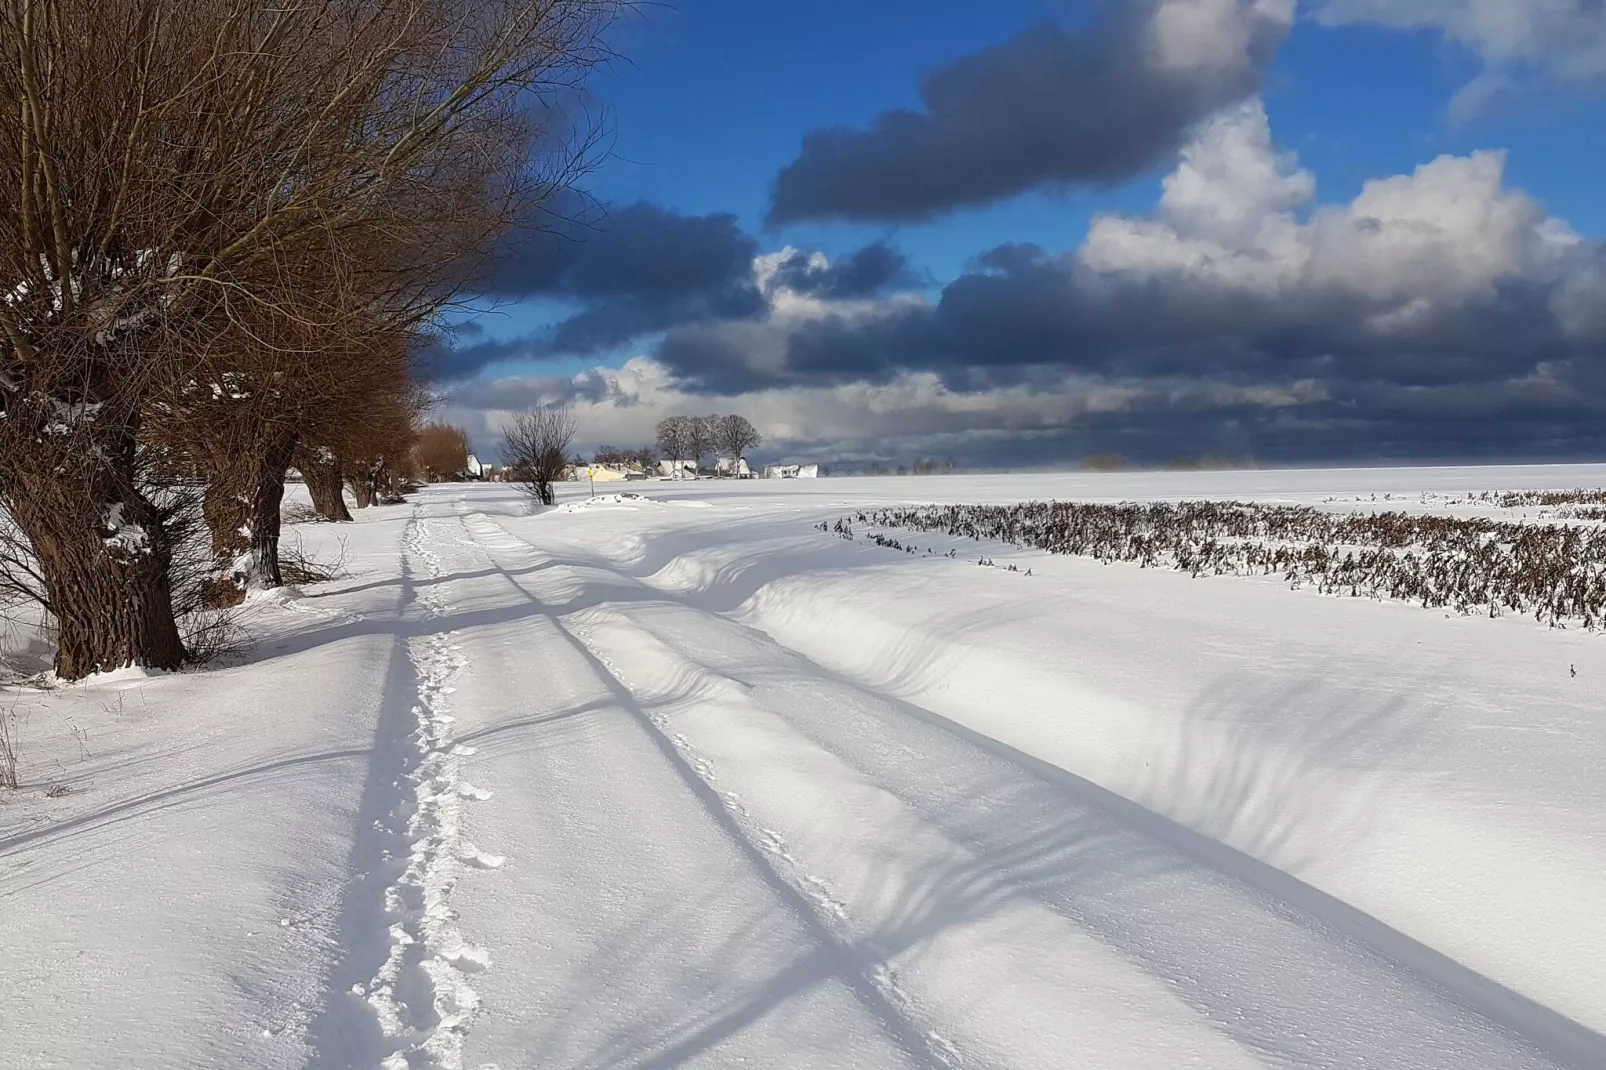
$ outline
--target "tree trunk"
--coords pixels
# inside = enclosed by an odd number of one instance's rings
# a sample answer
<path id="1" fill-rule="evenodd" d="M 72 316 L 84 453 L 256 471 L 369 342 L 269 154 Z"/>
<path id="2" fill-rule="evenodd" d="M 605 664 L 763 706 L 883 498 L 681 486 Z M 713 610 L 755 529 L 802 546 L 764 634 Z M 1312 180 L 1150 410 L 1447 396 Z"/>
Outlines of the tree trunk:
<path id="1" fill-rule="evenodd" d="M 251 456 L 213 459 L 203 504 L 203 514 L 209 527 L 215 564 L 213 574 L 206 584 L 206 600 L 213 606 L 221 607 L 240 604 L 249 589 L 271 589 L 284 585 L 277 555 L 281 524 L 280 514 L 286 474 L 295 449 L 296 437 L 294 430 L 275 428 L 268 430 Z"/>
<path id="2" fill-rule="evenodd" d="M 345 481 L 343 467 L 340 457 L 326 447 L 303 447 L 296 452 L 295 464 L 305 479 L 314 508 L 320 515 L 332 521 L 349 522 L 353 519 L 345 503 L 343 489 Z"/>
<path id="3" fill-rule="evenodd" d="M 136 419 L 117 420 L 105 409 L 94 422 L 84 422 L 66 434 L 48 431 L 23 450 L 11 450 L 3 480 L 7 511 L 33 550 L 47 603 L 58 627 L 57 676 L 69 680 L 133 665 L 170 671 L 182 667 L 185 654 L 173 612 L 169 573 L 173 552 L 160 510 L 140 492 L 135 463 Z"/>
<path id="4" fill-rule="evenodd" d="M 349 477 L 349 482 L 352 490 L 355 503 L 358 508 L 367 508 L 374 505 L 376 496 L 374 484 L 368 477 L 367 472 L 360 470 Z"/>
<path id="5" fill-rule="evenodd" d="M 59 632 L 55 666 L 58 677 L 69 680 L 133 665 L 168 670 L 181 668 L 185 655 L 173 613 L 168 571 L 170 552 L 149 550 L 134 558 L 83 545 L 70 548 L 58 543 L 61 556 L 49 566 L 40 555 L 41 571 L 47 575 L 47 589 Z"/>
<path id="6" fill-rule="evenodd" d="M 251 534 L 251 583 L 263 589 L 272 589 L 284 586 L 278 554 L 282 523 L 281 510 L 287 472 L 293 457 L 296 439 L 292 433 L 280 437 L 268 446 L 260 463 L 252 499 Z"/>

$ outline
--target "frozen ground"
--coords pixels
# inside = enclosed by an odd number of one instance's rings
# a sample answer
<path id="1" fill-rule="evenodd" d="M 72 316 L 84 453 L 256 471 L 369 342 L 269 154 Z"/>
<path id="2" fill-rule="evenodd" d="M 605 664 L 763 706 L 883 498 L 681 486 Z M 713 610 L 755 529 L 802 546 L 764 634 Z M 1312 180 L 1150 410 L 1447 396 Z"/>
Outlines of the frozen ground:
<path id="1" fill-rule="evenodd" d="M 1606 636 L 1289 590 L 1274 579 L 1208 578 L 919 536 L 958 557 L 914 556 L 832 537 L 812 525 L 883 502 L 1230 497 L 1351 508 L 1439 508 L 1466 491 L 1606 486 L 1606 467 L 631 483 L 651 500 L 579 500 L 532 516 L 509 487 L 446 486 L 348 525 L 299 528 L 324 553 L 344 539 L 351 577 L 250 606 L 256 648 L 239 663 L 200 673 L 8 692 L 27 787 L 0 800 L 0 1068 L 149 1068 L 1094 1067 L 1591 1068 L 1606 1055 Z M 1033 575 L 975 566 L 980 553 Z"/>

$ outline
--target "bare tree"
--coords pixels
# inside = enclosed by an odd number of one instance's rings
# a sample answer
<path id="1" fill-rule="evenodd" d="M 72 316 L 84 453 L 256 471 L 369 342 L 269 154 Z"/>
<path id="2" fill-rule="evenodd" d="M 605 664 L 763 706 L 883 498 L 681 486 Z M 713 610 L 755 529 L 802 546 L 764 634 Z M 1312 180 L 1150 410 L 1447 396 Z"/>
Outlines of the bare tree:
<path id="1" fill-rule="evenodd" d="M 460 477 L 466 472 L 470 450 L 467 434 L 461 427 L 433 420 L 418 430 L 414 453 L 419 469 L 428 482 L 442 482 Z"/>
<path id="2" fill-rule="evenodd" d="M 673 470 L 672 474 L 678 475 L 680 462 L 688 459 L 692 448 L 690 420 L 683 416 L 672 416 L 660 420 L 656 427 L 656 442 L 659 449 L 671 463 Z"/>
<path id="3" fill-rule="evenodd" d="M 342 468 L 358 508 L 401 502 L 402 494 L 412 487 L 419 476 L 413 449 L 416 439 L 416 426 L 424 408 L 416 390 L 393 390 L 375 399 L 375 413 L 359 435 L 345 442 L 341 450 Z"/>
<path id="4" fill-rule="evenodd" d="M 316 513 L 324 519 L 339 522 L 350 522 L 353 518 L 344 499 L 344 463 L 340 455 L 331 446 L 303 441 L 298 446 L 292 462 L 304 479 Z"/>
<path id="5" fill-rule="evenodd" d="M 288 468 L 300 453 L 316 501 L 322 498 L 325 511 L 345 511 L 338 482 L 329 503 L 329 469 L 340 472 L 326 445 L 311 451 L 312 441 L 346 439 L 372 415 L 381 389 L 407 380 L 406 346 L 380 332 L 315 332 L 289 321 L 258 323 L 249 351 L 210 353 L 197 377 L 147 416 L 143 436 L 184 459 L 205 482 L 203 514 L 211 535 L 215 574 L 208 583 L 209 601 L 219 607 L 238 603 L 249 589 L 269 589 L 285 582 L 279 563 L 280 510 Z"/>
<path id="6" fill-rule="evenodd" d="M 689 459 L 693 460 L 695 467 L 700 470 L 703 457 L 716 450 L 717 430 L 720 418 L 716 415 L 685 417 L 686 423 L 687 448 Z"/>
<path id="7" fill-rule="evenodd" d="M 573 414 L 567 406 L 531 410 L 514 415 L 513 422 L 504 429 L 503 446 L 504 461 L 510 465 L 518 482 L 523 484 L 527 493 L 541 504 L 551 506 L 555 500 L 554 483 L 561 479 L 568 464 L 566 454 L 576 432 Z"/>
<path id="8" fill-rule="evenodd" d="M 328 520 L 351 521 L 343 494 L 347 464 L 360 443 L 379 434 L 393 434 L 399 416 L 394 397 L 422 393 L 416 382 L 417 372 L 413 358 L 414 340 L 401 331 L 385 331 L 378 324 L 358 334 L 367 342 L 357 360 L 341 354 L 341 360 L 327 359 L 338 354 L 323 353 L 320 360 L 302 362 L 306 369 L 293 377 L 298 386 L 296 411 L 299 433 L 294 463 L 304 476 L 315 510 Z M 411 413 L 399 415 L 402 423 L 412 424 Z"/>
<path id="9" fill-rule="evenodd" d="M 622 449 L 607 445 L 598 448 L 594 454 L 594 462 L 598 464 L 618 466 L 635 466 L 644 470 L 651 465 L 654 457 L 654 451 L 649 447 Z"/>
<path id="10" fill-rule="evenodd" d="M 746 417 L 740 415 L 732 414 L 717 418 L 715 432 L 716 448 L 729 454 L 732 458 L 733 470 L 739 472 L 741 462 L 748 451 L 762 444 L 762 436 Z"/>
<path id="11" fill-rule="evenodd" d="M 468 13 L 458 0 L 380 0 L 261 4 L 224 0 L 27 0 L 0 10 L 0 189 L 0 359 L 0 501 L 30 546 L 59 627 L 58 674 L 71 678 L 132 663 L 173 669 L 185 658 L 174 617 L 167 507 L 142 474 L 145 420 L 197 381 L 210 353 L 245 353 L 266 319 L 344 333 L 356 322 L 405 327 L 431 318 L 472 277 L 486 250 L 518 214 L 569 181 L 581 152 L 550 150 L 564 138 L 538 124 L 563 109 L 529 107 L 531 99 L 570 100 L 605 53 L 599 35 L 621 5 L 603 0 L 479 0 Z M 269 482 L 286 452 L 273 436 L 252 435 L 272 461 L 261 474 Z"/>

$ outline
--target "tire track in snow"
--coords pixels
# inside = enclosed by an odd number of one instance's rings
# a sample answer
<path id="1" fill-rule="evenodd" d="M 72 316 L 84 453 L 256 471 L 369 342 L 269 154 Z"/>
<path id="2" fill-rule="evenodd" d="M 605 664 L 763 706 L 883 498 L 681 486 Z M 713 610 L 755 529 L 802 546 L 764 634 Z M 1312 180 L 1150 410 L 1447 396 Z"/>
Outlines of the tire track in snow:
<path id="1" fill-rule="evenodd" d="M 833 940 L 860 962 L 865 977 L 886 1003 L 906 1021 L 917 1024 L 919 1017 L 914 1002 L 901 985 L 897 972 L 882 949 L 854 938 L 848 906 L 834 894 L 828 882 L 810 870 L 789 851 L 785 838 L 779 832 L 762 826 L 746 807 L 738 793 L 719 790 L 717 774 L 709 760 L 682 735 L 673 732 L 670 719 L 643 703 L 640 707 L 651 722 L 720 801 L 744 832 L 751 832 L 750 842 L 775 860 L 774 872 L 809 903 L 819 926 L 829 932 Z M 964 1070 L 965 1064 L 956 1045 L 933 1029 L 917 1025 L 926 1042 L 927 1053 L 945 1070 Z M 633 696 L 636 690 L 605 655 L 593 654 Z M 590 649 L 595 650 L 596 643 L 584 626 L 576 626 L 573 633 Z"/>
<path id="2" fill-rule="evenodd" d="M 919 1021 L 914 1002 L 903 988 L 897 972 L 882 949 L 853 938 L 849 907 L 833 893 L 829 882 L 811 871 L 791 853 L 783 834 L 763 826 L 744 805 L 739 793 L 719 790 L 717 775 L 710 761 L 681 734 L 673 732 L 670 719 L 643 703 L 640 709 L 730 814 L 752 844 L 775 860 L 773 871 L 810 904 L 817 923 L 831 934 L 832 939 L 860 961 L 865 977 L 886 1003 L 910 1023 Z M 926 1041 L 927 1052 L 946 1070 L 963 1070 L 965 1063 L 956 1045 L 930 1027 L 919 1027 Z M 594 652 L 596 658 L 634 697 L 635 689 L 607 656 Z M 595 651 L 596 642 L 583 624 L 572 631 L 588 649 Z"/>
<path id="3" fill-rule="evenodd" d="M 736 793 L 720 791 L 713 766 L 681 735 L 674 733 L 667 718 L 644 704 L 610 660 L 596 650 L 585 627 L 567 623 L 514 576 L 498 557 L 498 549 L 529 555 L 536 548 L 483 513 L 465 519 L 464 528 L 511 586 L 548 616 L 625 707 L 637 719 L 721 827 L 790 905 L 843 962 L 843 978 L 861 1000 L 920 1063 L 941 1070 L 965 1070 L 967 1065 L 955 1045 L 922 1021 L 886 955 L 851 936 L 846 908 L 822 879 L 808 872 L 789 851 L 780 833 L 759 827 Z M 504 543 L 499 548 L 486 540 Z"/>
<path id="4" fill-rule="evenodd" d="M 452 891 L 466 868 L 493 869 L 503 865 L 503 858 L 479 851 L 463 834 L 463 802 L 490 797 L 464 779 L 462 764 L 474 749 L 452 742 L 451 682 L 469 663 L 453 632 L 441 632 L 410 637 L 407 650 L 418 681 L 403 773 L 396 784 L 395 807 L 379 831 L 390 842 L 389 859 L 396 875 L 384 890 L 383 905 L 389 928 L 389 951 L 382 964 L 360 993 L 376 1016 L 386 1047 L 380 1070 L 460 1070 L 464 1036 L 481 1006 L 470 977 L 490 965 L 488 953 L 464 939 L 450 904 Z M 403 538 L 403 553 L 423 575 L 437 579 L 444 574 L 441 558 L 430 545 L 436 530 L 428 520 L 417 518 Z M 452 608 L 437 582 L 419 591 L 425 622 L 446 616 Z"/>
<path id="5" fill-rule="evenodd" d="M 809 869 L 791 853 L 783 836 L 777 831 L 762 827 L 744 805 L 736 792 L 723 792 L 718 793 L 742 825 L 757 831 L 756 844 L 780 862 L 784 878 L 815 906 L 822 924 L 832 931 L 836 940 L 852 948 L 855 955 L 863 960 L 867 978 L 889 1004 L 908 1020 L 917 1022 L 919 1014 L 914 1001 L 906 991 L 887 950 L 852 936 L 853 920 L 845 903 L 834 894 L 829 883 Z M 922 1029 L 930 1051 L 940 1065 L 951 1070 L 964 1070 L 966 1064 L 957 1045 L 929 1026 Z M 682 735 L 672 735 L 671 739 L 711 786 L 717 778 L 710 765 Z M 667 733 L 667 725 L 660 714 L 652 717 Z"/>

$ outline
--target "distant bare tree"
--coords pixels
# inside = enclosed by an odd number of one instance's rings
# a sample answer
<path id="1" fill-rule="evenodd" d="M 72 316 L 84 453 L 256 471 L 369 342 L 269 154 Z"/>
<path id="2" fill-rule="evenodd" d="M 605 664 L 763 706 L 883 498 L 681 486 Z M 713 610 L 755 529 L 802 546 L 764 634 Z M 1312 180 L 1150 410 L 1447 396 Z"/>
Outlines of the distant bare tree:
<path id="1" fill-rule="evenodd" d="M 419 468 L 429 482 L 442 482 L 460 477 L 467 469 L 469 450 L 467 434 L 461 427 L 441 422 L 429 422 L 419 429 L 414 449 Z"/>
<path id="2" fill-rule="evenodd" d="M 741 461 L 748 451 L 761 445 L 763 440 L 762 436 L 747 418 L 740 415 L 732 414 L 717 418 L 715 439 L 716 448 L 730 454 L 733 464 L 733 471 L 739 471 Z"/>
<path id="3" fill-rule="evenodd" d="M 690 420 L 683 416 L 672 416 L 660 420 L 656 428 L 656 443 L 665 458 L 678 468 L 679 462 L 688 459 L 692 448 Z"/>
<path id="4" fill-rule="evenodd" d="M 339 447 L 343 474 L 358 509 L 387 504 L 400 504 L 402 495 L 414 487 L 421 474 L 417 466 L 414 451 L 418 423 L 431 401 L 425 391 L 398 385 L 375 396 L 370 417 Z"/>
<path id="5" fill-rule="evenodd" d="M 702 458 L 717 449 L 717 433 L 721 418 L 716 415 L 686 417 L 688 456 L 700 470 Z"/>
<path id="6" fill-rule="evenodd" d="M 652 449 L 648 447 L 621 449 L 605 444 L 596 450 L 593 457 L 594 463 L 602 465 L 621 466 L 634 466 L 645 469 L 651 465 L 654 454 Z"/>
<path id="7" fill-rule="evenodd" d="M 577 430 L 573 415 L 567 405 L 526 411 L 515 415 L 512 423 L 504 429 L 503 446 L 504 461 L 512 468 L 513 478 L 524 486 L 527 494 L 543 505 L 553 505 L 556 497 L 553 484 L 561 478 L 568 462 L 565 457 Z"/>

